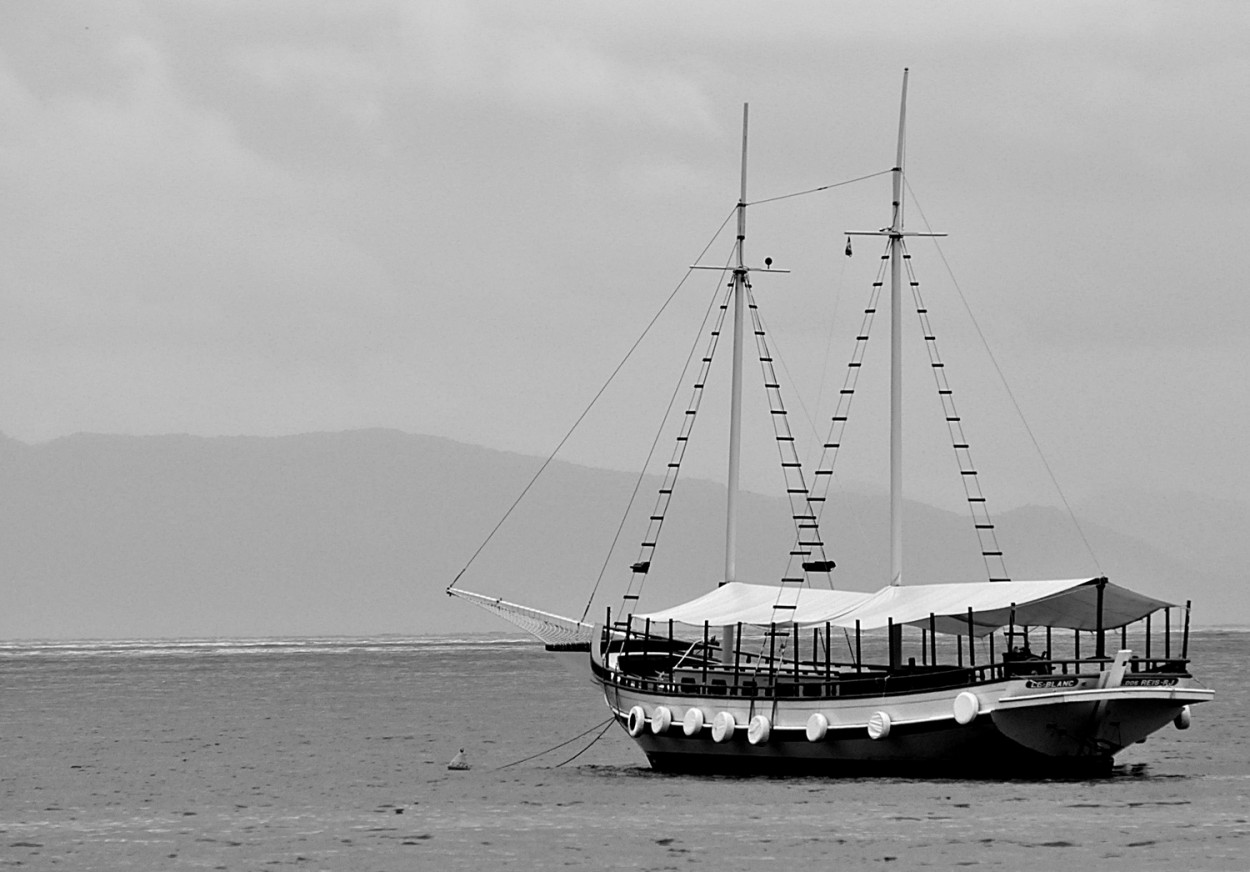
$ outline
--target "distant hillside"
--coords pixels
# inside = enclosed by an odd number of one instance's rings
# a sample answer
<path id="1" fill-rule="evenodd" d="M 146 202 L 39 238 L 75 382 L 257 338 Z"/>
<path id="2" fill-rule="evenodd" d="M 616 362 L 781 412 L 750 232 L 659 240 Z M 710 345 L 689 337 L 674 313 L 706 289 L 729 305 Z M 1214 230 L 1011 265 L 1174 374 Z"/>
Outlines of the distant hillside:
<path id="1" fill-rule="evenodd" d="M 80 435 L 32 446 L 0 438 L 0 635 L 6 638 L 202 636 L 460 632 L 506 629 L 494 618 L 444 595 L 445 590 L 541 463 L 534 458 L 389 431 L 358 431 L 275 438 L 136 437 Z M 603 562 L 634 483 L 633 476 L 556 462 L 460 580 L 463 586 L 580 618 L 600 572 L 604 573 L 590 618 L 617 604 L 658 484 L 646 481 L 607 569 Z M 1145 591 L 1176 599 L 1194 598 L 1199 623 L 1250 623 L 1250 609 L 1232 577 L 1246 561 L 1235 551 L 1195 566 L 1185 545 L 1153 525 L 1138 539 L 1127 526 L 1081 522 L 1105 573 Z M 708 589 L 721 573 L 724 488 L 707 481 L 680 481 L 646 594 L 652 604 L 669 603 Z M 1017 577 L 1068 577 L 1097 573 L 1067 517 L 1053 510 L 1029 508 L 996 517 L 1011 573 Z M 843 587 L 869 590 L 886 580 L 887 503 L 884 497 L 850 494 L 833 503 L 825 530 Z M 905 578 L 916 583 L 983 577 L 968 518 L 909 503 Z M 739 577 L 766 582 L 781 575 L 792 532 L 785 500 L 749 495 L 745 501 Z M 1221 561 L 1239 559 L 1236 571 Z"/>

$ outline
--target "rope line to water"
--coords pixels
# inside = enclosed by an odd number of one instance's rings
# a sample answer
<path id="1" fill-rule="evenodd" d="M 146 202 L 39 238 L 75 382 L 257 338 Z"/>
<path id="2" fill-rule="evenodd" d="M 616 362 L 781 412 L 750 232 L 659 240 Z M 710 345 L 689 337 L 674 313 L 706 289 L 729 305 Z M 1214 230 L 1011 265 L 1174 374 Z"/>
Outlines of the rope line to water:
<path id="1" fill-rule="evenodd" d="M 595 725 L 573 737 L 558 744 L 532 755 L 498 767 L 494 771 L 499 771 L 535 759 L 572 743 L 582 738 L 596 730 L 602 728 L 598 736 L 592 741 L 591 745 L 600 738 L 615 719 L 615 715 L 605 721 Z"/>

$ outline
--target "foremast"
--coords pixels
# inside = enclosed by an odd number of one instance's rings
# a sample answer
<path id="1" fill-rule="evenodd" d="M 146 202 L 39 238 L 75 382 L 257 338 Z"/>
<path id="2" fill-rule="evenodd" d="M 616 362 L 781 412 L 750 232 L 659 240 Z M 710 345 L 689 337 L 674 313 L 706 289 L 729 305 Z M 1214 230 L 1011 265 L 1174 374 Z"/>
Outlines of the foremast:
<path id="1" fill-rule="evenodd" d="M 735 249 L 735 266 L 732 279 L 733 316 L 730 426 L 727 481 L 725 563 L 723 584 L 736 581 L 736 560 L 741 444 L 741 422 L 744 318 L 747 277 L 745 261 L 747 158 L 749 104 L 743 104 L 740 198 L 737 205 L 737 233 Z"/>
<path id="2" fill-rule="evenodd" d="M 785 273 L 789 270 L 772 269 L 768 260 L 763 268 L 747 268 L 745 258 L 747 170 L 749 104 L 743 103 L 743 118 L 740 185 L 740 194 L 737 206 L 737 231 L 731 289 L 733 315 L 729 450 L 728 456 L 724 577 L 721 584 L 736 581 L 736 555 L 737 551 L 740 477 L 743 361 L 746 299 L 748 293 L 749 273 L 753 271 Z M 727 663 L 732 661 L 737 642 L 735 626 L 724 626 L 722 630 L 722 657 Z M 720 267 L 693 265 L 693 269 L 724 269 Z"/>

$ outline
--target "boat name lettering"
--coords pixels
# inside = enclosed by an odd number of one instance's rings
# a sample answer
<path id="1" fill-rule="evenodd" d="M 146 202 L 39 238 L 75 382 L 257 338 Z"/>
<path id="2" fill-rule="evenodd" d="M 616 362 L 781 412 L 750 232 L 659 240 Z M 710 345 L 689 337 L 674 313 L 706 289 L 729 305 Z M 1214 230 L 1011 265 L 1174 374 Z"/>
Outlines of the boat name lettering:
<path id="1" fill-rule="evenodd" d="M 1149 678 L 1143 677 L 1139 678 L 1127 677 L 1123 681 L 1123 685 L 1130 686 L 1162 687 L 1175 685 L 1179 682 L 1177 678 Z"/>
<path id="2" fill-rule="evenodd" d="M 1026 681 L 1026 688 L 1046 688 L 1077 687 L 1080 683 L 1078 678 L 1059 678 L 1055 679 L 1030 679 Z"/>

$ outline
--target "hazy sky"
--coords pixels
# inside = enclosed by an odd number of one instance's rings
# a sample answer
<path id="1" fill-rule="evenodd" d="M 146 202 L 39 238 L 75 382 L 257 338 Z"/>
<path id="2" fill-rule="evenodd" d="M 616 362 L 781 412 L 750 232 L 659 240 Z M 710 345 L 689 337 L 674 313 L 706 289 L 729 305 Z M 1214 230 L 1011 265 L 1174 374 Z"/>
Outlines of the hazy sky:
<path id="1" fill-rule="evenodd" d="M 83 431 L 120 433 L 275 434 L 381 426 L 539 454 L 552 447 L 707 242 L 737 198 L 741 103 L 751 102 L 751 198 L 768 198 L 890 168 L 902 70 L 911 67 L 907 176 L 952 270 L 1041 446 L 1072 500 L 1106 487 L 1179 488 L 1244 500 L 1250 474 L 1244 443 L 1250 428 L 1250 299 L 1243 246 L 1250 230 L 1250 8 L 1243 3 L 734 3 L 142 2 L 60 3 L 4 2 L 0 17 L 0 432 L 31 442 Z M 756 290 L 793 375 L 792 405 L 836 391 L 880 249 L 865 239 L 847 261 L 842 233 L 888 223 L 888 178 L 751 210 L 747 257 L 771 256 L 792 275 L 757 279 Z M 911 247 L 989 492 L 1017 504 L 1047 481 L 1012 458 L 1032 452 L 931 242 Z M 673 377 L 656 364 L 570 450 L 569 458 L 631 468 L 654 416 L 632 406 L 648 390 L 667 399 Z M 693 278 L 675 309 L 701 313 L 717 279 L 710 272 Z M 684 355 L 693 328 L 676 322 L 646 359 Z M 923 414 L 933 415 L 932 379 L 920 366 L 914 379 Z M 730 240 L 723 236 L 706 259 L 723 263 Z M 887 348 L 881 322 L 872 350 Z M 864 445 L 884 437 L 852 430 Z M 866 429 L 878 413 L 865 399 Z"/>

